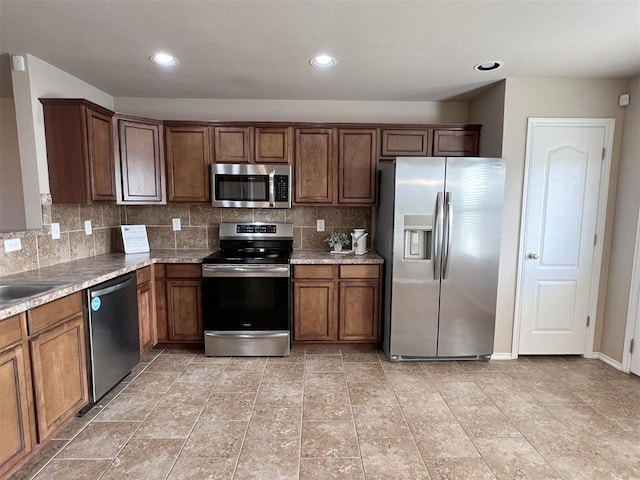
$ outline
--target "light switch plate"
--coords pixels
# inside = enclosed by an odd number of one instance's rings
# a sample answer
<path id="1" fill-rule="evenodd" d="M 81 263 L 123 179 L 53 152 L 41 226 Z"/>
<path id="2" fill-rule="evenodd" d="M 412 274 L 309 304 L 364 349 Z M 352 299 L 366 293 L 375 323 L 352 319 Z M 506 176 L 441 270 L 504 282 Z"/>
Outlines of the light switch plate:
<path id="1" fill-rule="evenodd" d="M 58 223 L 52 223 L 51 226 L 51 231 L 52 239 L 60 239 L 61 235 L 60 228 L 60 224 Z"/>
<path id="2" fill-rule="evenodd" d="M 325 230 L 325 223 L 324 219 L 318 219 L 317 222 L 317 231 L 320 232 L 324 232 Z"/>
<path id="3" fill-rule="evenodd" d="M 172 221 L 173 231 L 180 231 L 181 229 L 181 219 L 179 218 L 173 218 Z"/>
<path id="4" fill-rule="evenodd" d="M 4 248 L 6 253 L 12 252 L 14 251 L 18 251 L 22 249 L 21 240 L 20 238 L 16 238 L 14 239 L 8 239 L 4 241 Z"/>
<path id="5" fill-rule="evenodd" d="M 92 227 L 91 220 L 87 220 L 84 222 L 84 226 L 86 235 L 91 235 L 92 233 Z"/>

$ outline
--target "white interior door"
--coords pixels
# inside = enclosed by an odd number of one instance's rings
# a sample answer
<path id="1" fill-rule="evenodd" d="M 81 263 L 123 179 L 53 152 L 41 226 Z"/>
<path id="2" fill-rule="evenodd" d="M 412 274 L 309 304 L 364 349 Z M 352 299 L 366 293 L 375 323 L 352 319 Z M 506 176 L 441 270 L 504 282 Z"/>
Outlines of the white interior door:
<path id="1" fill-rule="evenodd" d="M 527 159 L 528 170 L 523 221 L 520 280 L 520 307 L 519 354 L 584 354 L 592 284 L 592 276 L 600 181 L 608 125 L 600 125 L 594 120 L 593 124 L 529 124 Z"/>
<path id="2" fill-rule="evenodd" d="M 623 371 L 629 371 L 640 376 L 640 210 L 639 213 L 637 227 L 635 249 L 633 263 L 633 268 L 629 296 L 627 323 L 627 327 L 624 344 L 622 366 L 623 364 Z M 630 348 L 633 341 L 633 349 Z"/>
<path id="3" fill-rule="evenodd" d="M 633 337 L 634 339 L 634 348 L 631 354 L 631 358 L 630 371 L 636 375 L 640 376 L 640 350 L 639 352 L 640 344 L 640 326 L 640 310 L 636 317 L 635 332 Z"/>

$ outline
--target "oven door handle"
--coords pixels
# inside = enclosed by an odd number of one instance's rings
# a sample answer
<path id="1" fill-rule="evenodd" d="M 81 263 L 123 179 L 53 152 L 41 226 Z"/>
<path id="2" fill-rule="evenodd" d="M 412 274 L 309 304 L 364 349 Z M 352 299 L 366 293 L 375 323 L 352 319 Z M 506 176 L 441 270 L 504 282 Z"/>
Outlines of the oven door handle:
<path id="1" fill-rule="evenodd" d="M 205 332 L 205 336 L 213 337 L 230 338 L 253 339 L 275 338 L 288 337 L 290 333 L 287 331 L 267 331 L 263 332 L 253 331 L 250 333 L 238 331 L 234 331 L 224 332 L 217 331 L 215 332 Z"/>
<path id="2" fill-rule="evenodd" d="M 269 173 L 269 204 L 272 208 L 273 207 L 275 203 L 275 170 L 271 170 Z"/>
<path id="3" fill-rule="evenodd" d="M 290 277 L 290 265 L 280 265 L 276 266 L 270 265 L 219 265 L 203 264 L 202 269 L 202 274 L 203 278 L 222 277 L 226 277 L 230 278 L 237 277 Z"/>

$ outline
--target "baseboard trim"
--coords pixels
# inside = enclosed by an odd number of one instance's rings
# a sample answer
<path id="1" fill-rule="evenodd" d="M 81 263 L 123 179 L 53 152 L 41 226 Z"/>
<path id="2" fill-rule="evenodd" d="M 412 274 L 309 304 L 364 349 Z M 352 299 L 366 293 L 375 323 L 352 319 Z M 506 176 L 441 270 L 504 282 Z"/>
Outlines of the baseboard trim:
<path id="1" fill-rule="evenodd" d="M 514 359 L 514 358 L 511 353 L 506 352 L 508 353 L 493 353 L 491 356 L 491 360 L 510 360 Z"/>
<path id="2" fill-rule="evenodd" d="M 591 358 L 597 358 L 600 360 L 616 369 L 624 372 L 624 369 L 621 362 L 617 361 L 605 354 L 600 352 L 593 352 L 593 357 Z"/>

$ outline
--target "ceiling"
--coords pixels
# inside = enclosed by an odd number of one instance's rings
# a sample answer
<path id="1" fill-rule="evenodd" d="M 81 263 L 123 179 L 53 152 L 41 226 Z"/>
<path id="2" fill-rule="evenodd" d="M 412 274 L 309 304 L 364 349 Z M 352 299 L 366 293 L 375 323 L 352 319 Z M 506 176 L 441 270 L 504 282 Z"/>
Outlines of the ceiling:
<path id="1" fill-rule="evenodd" d="M 0 95 L 11 96 L 8 53 L 30 53 L 117 97 L 426 101 L 459 100 L 469 99 L 479 89 L 505 77 L 593 77 L 628 78 L 640 73 L 640 0 L 498 0 L 407 1 L 403 0 L 214 0 L 206 1 L 178 0 L 42 0 L 0 0 Z M 160 49 L 179 57 L 180 65 L 170 69 L 154 66 L 147 58 Z M 316 70 L 308 64 L 309 58 L 324 52 L 337 58 L 337 64 L 330 70 Z M 475 72 L 473 65 L 488 60 L 502 60 L 505 66 L 494 72 Z"/>

